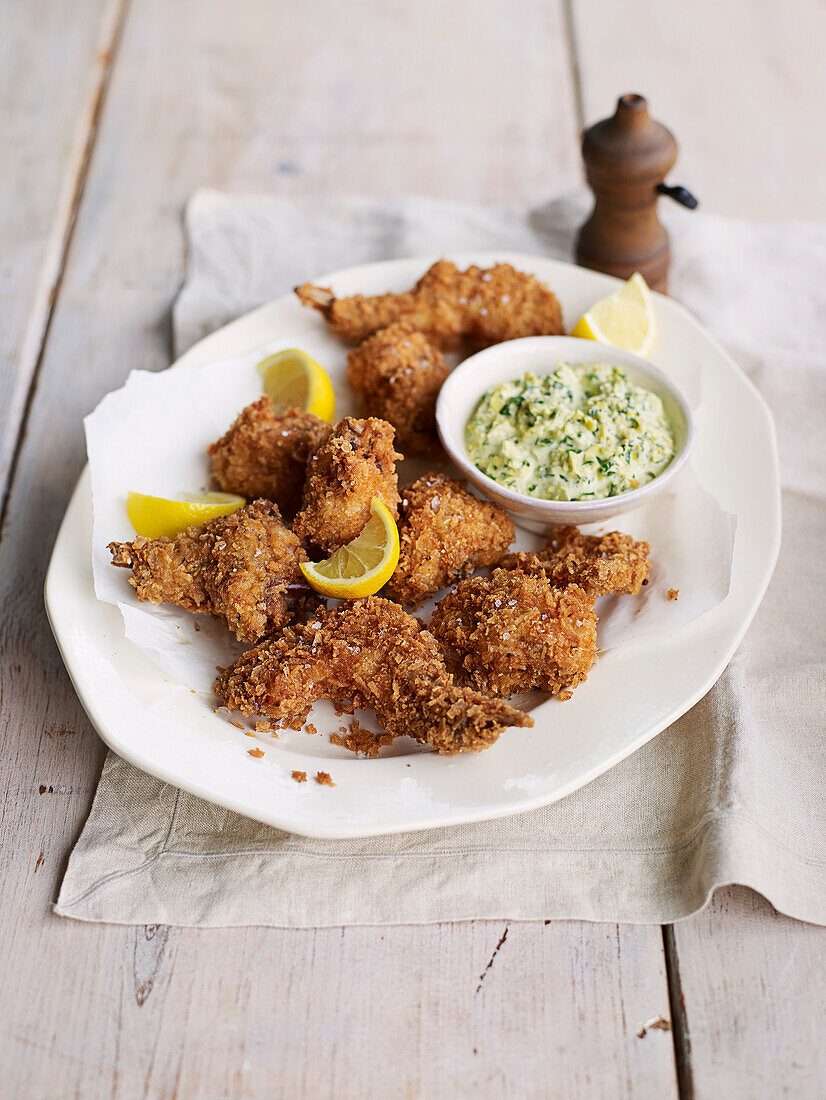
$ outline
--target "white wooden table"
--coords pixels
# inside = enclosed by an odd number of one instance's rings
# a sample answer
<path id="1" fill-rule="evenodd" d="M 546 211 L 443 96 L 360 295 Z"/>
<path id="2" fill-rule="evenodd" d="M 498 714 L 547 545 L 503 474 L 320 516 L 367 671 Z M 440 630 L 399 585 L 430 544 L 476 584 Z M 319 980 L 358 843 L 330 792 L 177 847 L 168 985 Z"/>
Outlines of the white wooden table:
<path id="1" fill-rule="evenodd" d="M 481 200 L 542 201 L 579 181 L 578 130 L 611 110 L 617 94 L 639 90 L 679 136 L 683 151 L 675 177 L 696 191 L 707 210 L 758 217 L 822 217 L 826 154 L 822 133 L 826 12 L 818 0 L 705 0 L 685 5 L 649 0 L 263 0 L 7 0 L 0 8 L 0 592 L 0 773 L 0 1095 L 16 1097 L 653 1097 L 814 1097 L 825 1093 L 823 979 L 826 932 L 785 919 L 745 888 L 720 891 L 707 912 L 672 927 L 488 922 L 401 928 L 195 930 L 87 925 L 57 919 L 49 911 L 69 852 L 88 811 L 105 751 L 74 696 L 46 624 L 40 590 L 53 539 L 84 457 L 81 417 L 132 368 L 160 369 L 170 360 L 170 309 L 183 273 L 182 206 L 197 185 L 292 194 L 416 192 Z M 661 1016 L 672 1026 L 637 1037 L 643 1023 Z"/>

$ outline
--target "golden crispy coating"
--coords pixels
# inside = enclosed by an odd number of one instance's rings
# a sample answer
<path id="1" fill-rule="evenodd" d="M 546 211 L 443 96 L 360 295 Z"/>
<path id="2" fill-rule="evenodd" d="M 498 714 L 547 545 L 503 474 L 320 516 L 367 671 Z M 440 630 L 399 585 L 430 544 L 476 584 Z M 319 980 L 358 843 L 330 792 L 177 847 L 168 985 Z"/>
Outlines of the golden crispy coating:
<path id="1" fill-rule="evenodd" d="M 546 574 L 554 585 L 562 587 L 572 583 L 579 585 L 595 598 L 610 593 L 622 595 L 638 593 L 642 585 L 648 582 L 650 544 L 646 542 L 637 542 L 629 536 L 616 531 L 600 536 L 582 535 L 576 526 L 566 526 L 555 529 L 545 547 L 537 553 L 522 552 L 507 556 L 500 563 L 502 568 Z"/>
<path id="2" fill-rule="evenodd" d="M 241 641 L 255 642 L 287 621 L 287 587 L 302 579 L 298 563 L 304 555 L 298 540 L 282 522 L 277 506 L 260 499 L 227 516 L 212 519 L 201 527 L 190 527 L 177 537 L 152 539 L 139 537 L 128 543 L 109 543 L 114 565 L 133 569 L 130 581 L 139 600 L 154 603 L 172 603 L 189 611 L 207 613 L 222 619 Z"/>
<path id="3" fill-rule="evenodd" d="M 507 512 L 490 502 L 480 500 L 465 489 L 464 483 L 438 473 L 429 473 L 403 489 L 399 523 L 400 549 L 399 563 L 385 590 L 390 598 L 407 605 L 418 606 L 430 595 L 472 572 L 476 567 L 493 565 L 500 558 L 514 538 L 514 525 Z"/>
<path id="4" fill-rule="evenodd" d="M 583 681 L 597 656 L 596 629 L 597 622 L 592 598 L 576 585 L 556 590 L 544 576 L 495 569 L 490 578 L 474 577 L 464 580 L 436 606 L 430 628 L 469 683 L 480 690 L 502 696 L 537 689 L 556 694 Z"/>
<path id="5" fill-rule="evenodd" d="M 408 322 L 442 350 L 455 350 L 468 340 L 477 347 L 525 336 L 563 333 L 561 308 L 555 295 L 536 277 L 518 271 L 508 264 L 499 264 L 489 269 L 474 267 L 461 272 L 452 262 L 441 260 L 431 266 L 412 290 L 399 294 L 387 294 L 371 297 L 361 295 L 337 300 L 330 290 L 306 284 L 295 289 L 303 304 L 314 307 L 323 314 L 334 334 L 351 343 L 359 343 L 374 332 L 398 321 Z"/>
<path id="6" fill-rule="evenodd" d="M 302 625 L 287 628 L 246 653 L 217 679 L 214 689 L 227 706 L 246 715 L 259 714 L 277 722 L 294 725 L 305 720 L 314 701 L 327 698 L 345 709 L 364 707 L 374 710 L 380 723 L 393 737 L 407 734 L 443 753 L 478 751 L 491 745 L 504 727 L 533 725 L 531 717 L 504 703 L 455 684 L 436 640 L 416 619 L 406 614 L 397 604 L 375 597 L 344 603 Z"/>
<path id="7" fill-rule="evenodd" d="M 313 453 L 330 432 L 330 425 L 311 413 L 305 413 L 292 408 L 282 415 L 276 415 L 270 397 L 264 396 L 243 410 L 222 438 L 206 448 L 212 460 L 212 473 L 221 489 L 252 499 L 262 498 L 275 502 L 285 515 L 293 516 L 300 506 L 308 456 Z"/>
<path id="8" fill-rule="evenodd" d="M 393 448 L 394 430 L 391 424 L 377 418 L 359 419 L 345 417 L 336 424 L 328 438 L 309 459 L 301 509 L 293 524 L 295 534 L 329 553 L 348 543 L 358 535 L 370 518 L 371 498 L 378 497 L 396 517 L 399 500 L 395 462 L 403 457 Z"/>
<path id="9" fill-rule="evenodd" d="M 398 322 L 375 333 L 348 355 L 347 383 L 360 395 L 364 414 L 385 419 L 396 427 L 396 443 L 404 453 L 425 453 L 436 442 L 435 409 L 438 393 L 450 370 L 440 351 L 429 343 L 426 337 L 407 322 Z"/>

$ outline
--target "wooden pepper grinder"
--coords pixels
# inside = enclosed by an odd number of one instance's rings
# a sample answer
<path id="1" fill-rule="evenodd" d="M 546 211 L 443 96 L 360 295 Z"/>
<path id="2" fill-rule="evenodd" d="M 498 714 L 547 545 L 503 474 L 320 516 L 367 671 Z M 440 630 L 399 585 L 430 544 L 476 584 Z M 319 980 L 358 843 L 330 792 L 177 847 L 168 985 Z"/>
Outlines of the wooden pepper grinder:
<path id="1" fill-rule="evenodd" d="M 620 96 L 614 116 L 598 122 L 584 132 L 582 146 L 587 181 L 595 196 L 594 208 L 579 232 L 576 244 L 576 263 L 626 279 L 638 270 L 652 289 L 666 292 L 668 267 L 670 258 L 668 236 L 657 215 L 657 202 L 660 194 L 666 194 L 691 209 L 698 205 L 696 198 L 684 188 L 665 185 L 664 180 L 677 159 L 677 144 L 669 129 L 650 118 L 646 99 L 637 93 Z"/>

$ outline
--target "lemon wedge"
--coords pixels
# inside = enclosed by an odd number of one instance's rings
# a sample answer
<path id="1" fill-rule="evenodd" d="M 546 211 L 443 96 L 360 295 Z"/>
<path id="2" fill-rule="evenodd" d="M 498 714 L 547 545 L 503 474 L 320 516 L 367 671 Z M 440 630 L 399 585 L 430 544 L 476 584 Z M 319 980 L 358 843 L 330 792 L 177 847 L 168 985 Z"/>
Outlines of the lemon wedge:
<path id="1" fill-rule="evenodd" d="M 597 302 L 580 319 L 572 331 L 571 336 L 593 340 L 627 350 L 645 358 L 652 351 L 656 338 L 656 326 L 653 302 L 650 291 L 642 275 L 635 273 L 619 290 Z"/>
<path id="2" fill-rule="evenodd" d="M 127 512 L 137 534 L 150 538 L 172 537 L 192 525 L 200 526 L 212 518 L 232 513 L 245 504 L 244 498 L 233 494 L 214 492 L 199 494 L 182 494 L 175 500 L 129 491 L 127 499 Z"/>
<path id="3" fill-rule="evenodd" d="M 389 580 L 398 563 L 400 546 L 397 526 L 392 514 L 382 501 L 374 497 L 371 502 L 371 517 L 356 539 L 336 551 L 326 560 L 316 563 L 301 563 L 301 570 L 314 589 L 326 596 L 337 598 L 358 598 L 374 594 Z"/>
<path id="4" fill-rule="evenodd" d="M 322 367 L 305 352 L 298 349 L 286 349 L 268 357 L 257 365 L 263 380 L 264 391 L 270 398 L 277 413 L 282 413 L 291 407 L 312 413 L 327 421 L 333 421 L 335 412 L 335 397 L 333 387 L 329 377 Z"/>

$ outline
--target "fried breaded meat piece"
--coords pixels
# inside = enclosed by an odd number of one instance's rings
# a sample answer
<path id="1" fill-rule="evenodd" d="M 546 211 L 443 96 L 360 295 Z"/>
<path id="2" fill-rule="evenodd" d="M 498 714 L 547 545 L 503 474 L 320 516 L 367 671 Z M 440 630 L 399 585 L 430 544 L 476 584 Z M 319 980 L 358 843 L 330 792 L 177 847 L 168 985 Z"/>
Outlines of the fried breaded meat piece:
<path id="1" fill-rule="evenodd" d="M 554 530 L 545 547 L 536 553 L 521 552 L 504 557 L 500 563 L 502 568 L 534 573 L 544 573 L 556 585 L 562 587 L 574 583 L 586 590 L 593 598 L 611 593 L 622 595 L 636 594 L 648 579 L 650 544 L 615 531 L 599 536 L 582 535 L 576 526 L 564 526 Z"/>
<path id="2" fill-rule="evenodd" d="M 393 449 L 394 427 L 385 421 L 377 418 L 360 419 L 345 417 L 336 424 L 328 438 L 308 460 L 301 509 L 294 521 L 293 530 L 298 537 L 329 553 L 351 541 L 359 534 L 370 518 L 371 498 L 378 497 L 396 517 L 398 512 L 399 494 L 395 463 L 403 457 Z"/>
<path id="3" fill-rule="evenodd" d="M 190 527 L 174 538 L 148 539 L 140 536 L 130 542 L 109 544 L 113 565 L 132 569 L 131 583 L 139 600 L 156 604 L 171 603 L 193 612 L 207 613 L 223 620 L 241 641 L 256 642 L 287 620 L 287 593 L 289 585 L 301 581 L 299 562 L 304 555 L 298 538 L 282 523 L 278 507 L 265 500 L 257 500 L 228 515 L 212 519 L 201 527 Z"/>
<path id="4" fill-rule="evenodd" d="M 491 745 L 507 725 L 532 726 L 531 717 L 507 704 L 455 683 L 434 636 L 396 604 L 375 596 L 345 603 L 301 625 L 287 628 L 241 656 L 215 683 L 215 691 L 229 708 L 292 726 L 305 720 L 314 701 L 327 698 L 345 709 L 372 708 L 383 727 L 394 736 L 409 735 L 443 753 L 478 751 Z"/>
<path id="5" fill-rule="evenodd" d="M 491 565 L 498 561 L 514 538 L 514 525 L 507 512 L 490 502 L 481 500 L 467 491 L 464 483 L 438 473 L 428 473 L 402 490 L 399 526 L 400 554 L 398 565 L 385 590 L 388 596 L 400 603 L 417 607 L 430 595 L 472 572 L 474 568 Z"/>
<path id="6" fill-rule="evenodd" d="M 508 264 L 498 264 L 488 270 L 473 266 L 461 272 L 453 262 L 442 259 L 433 264 L 412 289 L 400 294 L 387 294 L 371 297 L 360 295 L 337 299 L 330 290 L 308 284 L 295 288 L 303 304 L 314 307 L 322 313 L 334 334 L 351 343 L 359 343 L 378 330 L 400 321 L 409 322 L 441 350 L 455 350 L 467 341 L 478 347 L 526 336 L 564 333 L 561 308 L 555 295 L 537 277 L 518 271 Z"/>
<path id="7" fill-rule="evenodd" d="M 308 459 L 330 432 L 330 425 L 315 415 L 291 408 L 282 415 L 277 415 L 268 396 L 263 397 L 244 408 L 222 438 L 208 446 L 213 476 L 222 490 L 240 495 L 248 499 L 262 498 L 275 502 L 285 515 L 293 516 L 300 507 Z"/>
<path id="8" fill-rule="evenodd" d="M 464 580 L 436 606 L 430 628 L 467 681 L 481 691 L 504 696 L 538 689 L 554 694 L 572 688 L 585 679 L 597 656 L 596 619 L 592 597 L 576 585 L 557 590 L 543 575 L 496 569 L 489 578 L 474 577 Z"/>
<path id="9" fill-rule="evenodd" d="M 435 407 L 439 391 L 450 370 L 441 352 L 430 343 L 426 337 L 407 322 L 397 322 L 373 334 L 348 356 L 347 378 L 351 388 L 360 395 L 363 413 L 384 419 L 396 427 L 396 443 L 404 453 L 424 453 L 431 448 L 436 440 Z"/>

